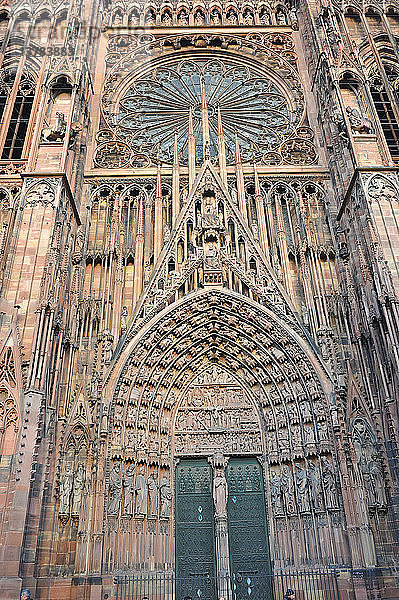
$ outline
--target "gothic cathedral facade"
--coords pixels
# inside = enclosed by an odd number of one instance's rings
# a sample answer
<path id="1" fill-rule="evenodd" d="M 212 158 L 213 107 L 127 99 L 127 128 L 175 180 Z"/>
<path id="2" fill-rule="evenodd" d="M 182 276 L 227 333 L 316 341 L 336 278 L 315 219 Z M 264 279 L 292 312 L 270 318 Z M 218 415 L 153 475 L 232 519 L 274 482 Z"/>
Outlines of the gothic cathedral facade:
<path id="1" fill-rule="evenodd" d="M 0 598 L 18 598 L 21 588 L 30 588 L 36 600 L 121 598 L 115 582 L 136 573 L 236 578 L 247 571 L 270 575 L 287 571 L 301 573 L 335 569 L 340 597 L 362 599 L 398 597 L 399 535 L 399 4 L 397 0 L 239 0 L 21 0 L 0 6 L 0 334 Z M 215 594 L 210 590 L 206 598 L 240 598 L 229 590 Z"/>

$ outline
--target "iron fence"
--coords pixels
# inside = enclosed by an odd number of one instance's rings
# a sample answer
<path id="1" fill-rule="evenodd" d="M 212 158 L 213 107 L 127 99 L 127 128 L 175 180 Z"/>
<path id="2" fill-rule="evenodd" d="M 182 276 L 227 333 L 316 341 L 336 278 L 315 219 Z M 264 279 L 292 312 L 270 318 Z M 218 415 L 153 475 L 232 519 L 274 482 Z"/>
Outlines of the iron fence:
<path id="1" fill-rule="evenodd" d="M 339 600 L 339 595 L 336 570 L 330 569 L 304 571 L 277 571 L 270 575 L 247 571 L 238 572 L 225 577 L 213 577 L 206 573 L 194 573 L 185 578 L 176 577 L 174 573 L 140 573 L 115 576 L 115 600 L 183 600 L 187 597 L 194 600 L 282 600 L 286 591 L 291 588 L 295 593 L 295 600 Z"/>

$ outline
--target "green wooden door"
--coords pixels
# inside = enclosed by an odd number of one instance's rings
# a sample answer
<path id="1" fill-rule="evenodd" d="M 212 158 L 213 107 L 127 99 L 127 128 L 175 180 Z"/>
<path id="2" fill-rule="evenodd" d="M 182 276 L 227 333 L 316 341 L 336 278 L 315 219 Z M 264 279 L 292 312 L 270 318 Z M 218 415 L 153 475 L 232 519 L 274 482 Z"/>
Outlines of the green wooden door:
<path id="1" fill-rule="evenodd" d="M 230 556 L 230 564 L 233 593 L 233 600 L 271 600 L 272 594 L 271 569 L 263 477 L 262 468 L 256 458 L 231 458 L 226 469 L 226 477 L 228 485 L 228 525 Z"/>
<path id="2" fill-rule="evenodd" d="M 175 507 L 176 523 L 176 600 L 182 600 L 186 596 L 190 596 L 195 600 L 216 600 L 215 569 L 215 548 L 214 515 L 212 492 L 212 468 L 205 459 L 193 460 L 183 459 L 176 467 L 176 503 Z"/>

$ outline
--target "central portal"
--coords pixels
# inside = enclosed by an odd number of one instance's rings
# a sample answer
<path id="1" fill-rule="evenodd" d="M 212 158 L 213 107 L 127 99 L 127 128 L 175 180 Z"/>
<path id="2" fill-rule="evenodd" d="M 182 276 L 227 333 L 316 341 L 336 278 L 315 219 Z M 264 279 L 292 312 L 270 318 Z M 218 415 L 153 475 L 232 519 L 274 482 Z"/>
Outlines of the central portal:
<path id="1" fill-rule="evenodd" d="M 215 367 L 197 377 L 185 394 L 176 415 L 175 424 L 174 451 L 177 462 L 175 477 L 175 509 L 177 598 L 189 596 L 195 600 L 224 598 L 230 600 L 270 598 L 270 559 L 263 472 L 261 464 L 262 445 L 258 415 L 251 401 L 238 383 L 227 373 Z"/>

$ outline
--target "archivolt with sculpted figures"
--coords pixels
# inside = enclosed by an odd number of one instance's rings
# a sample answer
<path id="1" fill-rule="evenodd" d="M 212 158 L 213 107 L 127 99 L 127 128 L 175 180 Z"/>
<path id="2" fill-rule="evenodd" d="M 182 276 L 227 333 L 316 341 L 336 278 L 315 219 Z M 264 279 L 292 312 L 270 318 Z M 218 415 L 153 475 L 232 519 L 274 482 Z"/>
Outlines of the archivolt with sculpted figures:
<path id="1" fill-rule="evenodd" d="M 228 456 L 256 456 L 265 461 L 265 477 L 270 487 L 269 508 L 276 521 L 281 517 L 301 520 L 312 514 L 341 513 L 331 418 L 327 398 L 330 383 L 305 341 L 274 317 L 271 312 L 238 295 L 221 291 L 208 291 L 186 298 L 166 309 L 139 332 L 122 351 L 117 364 L 111 367 L 108 387 L 116 385 L 111 407 L 108 438 L 109 480 L 107 491 L 107 511 L 112 531 L 117 531 L 120 517 L 134 517 L 135 523 L 141 518 L 140 531 L 161 531 L 161 524 L 173 516 L 173 460 L 181 456 L 212 456 L 217 450 Z"/>

